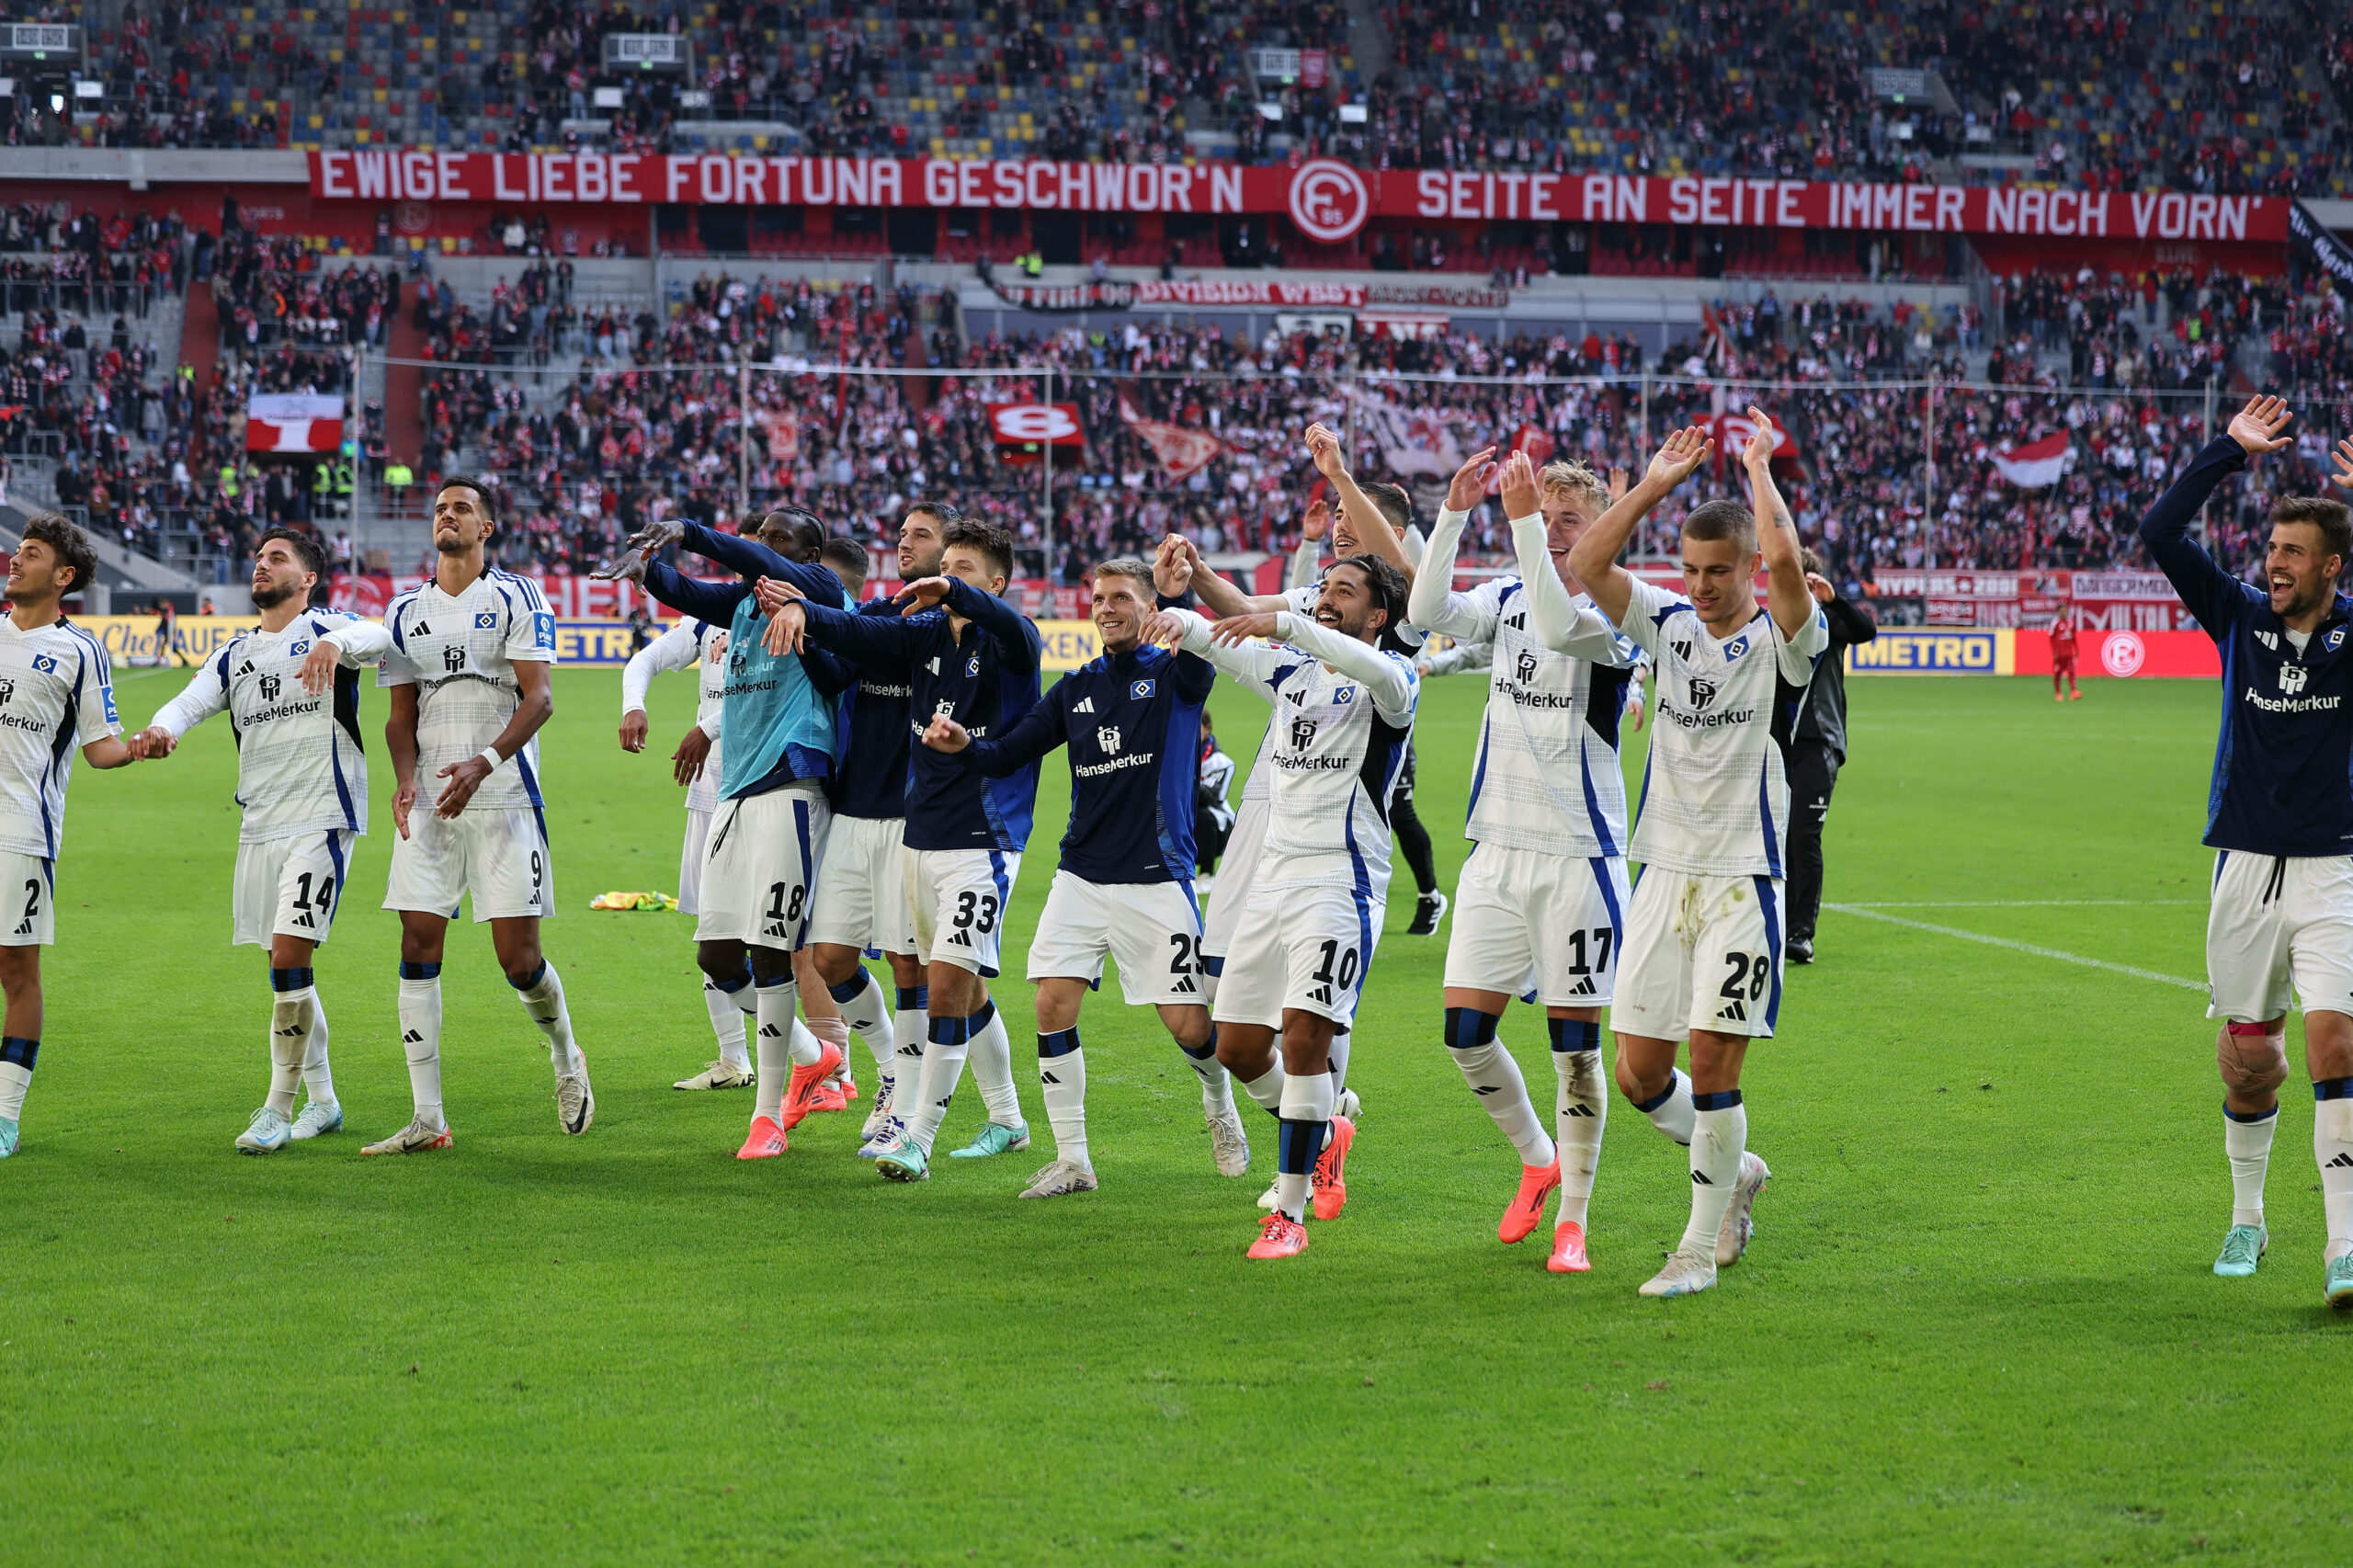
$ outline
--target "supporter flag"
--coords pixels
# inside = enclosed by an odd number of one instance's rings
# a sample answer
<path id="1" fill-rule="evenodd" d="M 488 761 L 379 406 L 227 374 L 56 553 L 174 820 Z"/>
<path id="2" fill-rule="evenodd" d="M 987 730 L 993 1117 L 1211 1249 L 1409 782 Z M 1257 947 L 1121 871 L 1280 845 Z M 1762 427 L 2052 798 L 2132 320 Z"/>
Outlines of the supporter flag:
<path id="1" fill-rule="evenodd" d="M 799 451 L 799 425 L 796 415 L 790 410 L 765 410 L 759 415 L 766 436 L 770 460 L 777 464 L 788 464 L 797 461 Z"/>
<path id="2" fill-rule="evenodd" d="M 1715 462 L 1719 468 L 1738 462 L 1747 442 L 1755 433 L 1755 423 L 1745 412 L 1718 414 L 1714 420 Z M 1777 419 L 1773 422 L 1774 462 L 1792 461 L 1800 452 L 1797 438 L 1785 424 Z"/>
<path id="3" fill-rule="evenodd" d="M 1516 431 L 1506 452 L 1525 452 L 1534 467 L 1540 470 L 1552 459 L 1556 444 L 1551 434 L 1538 426 L 1524 424 Z M 1503 469 L 1502 461 L 1497 461 L 1486 481 L 1485 493 L 1491 496 L 1500 494 Z"/>
<path id="4" fill-rule="evenodd" d="M 1224 449 L 1219 437 L 1201 430 L 1142 416 L 1130 399 L 1122 395 L 1119 403 L 1120 415 L 1128 427 L 1151 449 L 1171 479 L 1182 481 L 1203 468 Z"/>
<path id="5" fill-rule="evenodd" d="M 1342 392 L 1352 403 L 1359 426 L 1371 435 L 1381 452 L 1384 464 L 1392 475 L 1424 474 L 1450 477 L 1466 456 L 1449 410 L 1404 407 L 1374 392 L 1348 385 Z"/>
<path id="6" fill-rule="evenodd" d="M 2072 462 L 2072 444 L 2068 433 L 2062 431 L 2028 445 L 2015 448 L 2009 453 L 1992 453 L 1990 460 L 2006 480 L 2018 488 L 2044 488 L 2057 483 Z"/>
<path id="7" fill-rule="evenodd" d="M 343 439 L 344 403 L 339 395 L 298 394 L 256 394 L 248 401 L 245 447 L 248 451 L 304 454 L 336 452 Z"/>

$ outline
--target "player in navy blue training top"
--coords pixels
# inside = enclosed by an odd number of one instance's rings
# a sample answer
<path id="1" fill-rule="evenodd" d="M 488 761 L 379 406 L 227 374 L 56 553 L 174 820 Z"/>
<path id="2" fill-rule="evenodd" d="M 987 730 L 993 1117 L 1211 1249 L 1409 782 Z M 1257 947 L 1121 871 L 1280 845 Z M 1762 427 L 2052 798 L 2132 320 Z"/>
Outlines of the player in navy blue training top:
<path id="1" fill-rule="evenodd" d="M 899 1113 L 904 1134 L 876 1154 L 879 1169 L 890 1179 L 925 1179 L 931 1145 L 969 1053 L 1004 1059 L 1002 1085 L 976 1068 L 991 1121 L 968 1152 L 986 1155 L 1028 1146 L 1028 1133 L 1010 1079 L 1010 1043 L 983 983 L 996 974 L 1004 914 L 1031 825 L 1036 783 L 1034 763 L 1002 779 L 984 778 L 946 756 L 915 746 L 911 753 L 905 796 L 905 882 L 916 955 L 928 971 L 928 1037 L 918 1099 Z M 1034 624 L 1000 597 L 1013 567 L 1010 538 L 995 525 L 965 518 L 943 529 L 942 575 L 912 583 L 903 591 L 904 617 L 858 615 L 805 602 L 782 586 L 763 585 L 772 616 L 771 640 L 808 642 L 847 658 L 869 675 L 898 673 L 910 684 L 911 725 L 940 715 L 955 719 L 981 739 L 1002 735 L 1038 701 L 1041 640 Z"/>
<path id="2" fill-rule="evenodd" d="M 2327 1217 L 2324 1294 L 2333 1307 L 2353 1311 L 2353 650 L 2347 647 L 2353 604 L 2336 586 L 2353 554 L 2353 519 L 2340 501 L 2292 496 L 2275 502 L 2260 589 L 2229 574 L 2188 534 L 2210 494 L 2255 458 L 2285 449 L 2291 414 L 2279 398 L 2256 396 L 2232 421 L 2225 436 L 2209 444 L 2141 523 L 2142 540 L 2221 653 L 2224 700 L 2203 842 L 2217 850 L 2207 936 L 2211 1017 L 2225 1020 L 2217 1040 L 2234 1195 L 2233 1220 L 2214 1272 L 2230 1278 L 2253 1275 L 2267 1244 L 2262 1189 L 2278 1110 L 2277 1092 L 2289 1074 L 2283 1030 L 2292 986 L 2305 1011 L 2305 1057 L 2316 1100 L 2314 1143 Z M 2340 446 L 2338 484 L 2353 491 L 2353 441 Z"/>
<path id="3" fill-rule="evenodd" d="M 1029 949 L 1028 977 L 1038 988 L 1036 1006 L 1040 1083 L 1058 1153 L 1021 1195 L 1043 1199 L 1096 1188 L 1085 1117 L 1086 1066 L 1077 1025 L 1086 991 L 1098 983 L 1107 952 L 1117 959 L 1123 996 L 1130 1006 L 1152 1006 L 1201 1075 L 1214 1155 L 1222 1174 L 1237 1176 L 1248 1169 L 1248 1146 L 1214 1042 L 1199 968 L 1200 915 L 1193 893 L 1195 805 L 1201 711 L 1217 673 L 1205 658 L 1143 643 L 1144 624 L 1156 609 L 1154 567 L 1138 557 L 1103 562 L 1094 573 L 1092 614 L 1103 652 L 1062 680 L 1010 731 L 995 740 L 977 740 L 951 718 L 935 718 L 923 736 L 926 745 L 990 777 L 1034 767 L 1049 751 L 1067 744 L 1072 783 L 1071 810 L 1058 869 Z"/>

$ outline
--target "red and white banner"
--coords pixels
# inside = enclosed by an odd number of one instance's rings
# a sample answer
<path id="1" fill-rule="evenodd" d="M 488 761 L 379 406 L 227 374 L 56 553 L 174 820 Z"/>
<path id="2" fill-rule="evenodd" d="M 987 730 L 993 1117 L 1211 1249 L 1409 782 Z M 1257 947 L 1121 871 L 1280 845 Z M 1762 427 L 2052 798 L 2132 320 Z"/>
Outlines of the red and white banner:
<path id="1" fill-rule="evenodd" d="M 1988 460 L 2008 483 L 2020 488 L 2042 488 L 2056 484 L 2072 465 L 2073 449 L 2070 436 L 2063 430 L 2026 446 L 2017 448 L 2006 453 L 1993 453 Z"/>
<path id="2" fill-rule="evenodd" d="M 1119 404 L 1121 420 L 1152 449 L 1171 480 L 1182 480 L 1201 470 L 1222 449 L 1222 441 L 1209 432 L 1142 416 L 1128 398 L 1122 396 Z"/>
<path id="3" fill-rule="evenodd" d="M 1739 462 L 1748 442 L 1756 433 L 1756 423 L 1745 412 L 1722 414 L 1715 416 L 1713 433 L 1718 468 Z M 1777 422 L 1772 426 L 1773 461 L 1792 460 L 1800 454 L 1796 437 L 1786 426 Z"/>
<path id="4" fill-rule="evenodd" d="M 2159 630 L 2141 631 L 2120 630 L 2082 633 L 2078 638 L 2077 674 L 2120 677 L 2218 677 L 2222 663 L 2215 643 L 2203 631 L 2192 630 Z M 2048 676 L 2052 663 L 2047 631 L 2021 631 L 2016 634 L 2014 669 L 2020 676 Z"/>
<path id="5" fill-rule="evenodd" d="M 245 447 L 249 452 L 299 454 L 336 452 L 343 439 L 344 402 L 340 396 L 304 394 L 256 394 L 248 402 Z"/>
<path id="6" fill-rule="evenodd" d="M 1302 234 L 1318 244 L 1345 242 L 1373 217 L 1464 221 L 1645 222 L 1693 226 L 1893 231 L 2146 240 L 2284 243 L 2291 199 L 2161 191 L 2100 193 L 2036 187 L 1983 187 L 1719 177 L 1358 169 L 1332 159 L 1308 159 L 1296 167 L 1257 165 L 629 153 L 460 153 L 390 148 L 309 153 L 313 198 L 387 202 L 477 201 L 544 205 L 714 204 L 876 208 L 898 207 L 1197 213 L 1287 213 Z"/>
<path id="7" fill-rule="evenodd" d="M 1001 454 L 1006 461 L 1037 456 L 1044 447 L 1084 449 L 1086 443 L 1077 403 L 1000 403 L 986 405 L 997 446 L 1017 449 L 1014 453 Z"/>
<path id="8" fill-rule="evenodd" d="M 1928 625 L 1988 628 L 2045 626 L 2063 607 L 2071 611 L 2088 649 L 2093 634 L 2109 631 L 2165 632 L 2194 631 L 2198 623 L 2161 573 L 2120 571 L 2065 571 L 1880 570 L 1872 585 L 1878 597 L 1920 598 Z"/>
<path id="9" fill-rule="evenodd" d="M 1367 301 L 1367 290 L 1363 285 L 1333 283 L 1288 283 L 1267 280 L 1176 280 L 1146 279 L 1133 284 L 1132 303 L 1138 306 L 1170 304 L 1199 306 L 1261 305 L 1294 308 L 1362 309 Z"/>

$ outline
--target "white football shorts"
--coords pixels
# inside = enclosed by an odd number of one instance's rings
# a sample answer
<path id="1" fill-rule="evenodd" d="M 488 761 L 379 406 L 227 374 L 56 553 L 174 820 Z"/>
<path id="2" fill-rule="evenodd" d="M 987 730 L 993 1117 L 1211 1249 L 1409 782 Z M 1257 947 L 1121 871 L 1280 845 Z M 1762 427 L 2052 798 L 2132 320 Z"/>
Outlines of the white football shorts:
<path id="1" fill-rule="evenodd" d="M 1683 1040 L 1694 1029 L 1761 1039 L 1773 1035 L 1781 993 L 1785 923 L 1781 881 L 1765 876 L 1707 876 L 1646 868 L 1633 887 L 1610 1024 L 1615 1032 L 1664 1040 Z"/>
<path id="2" fill-rule="evenodd" d="M 1581 1007 L 1609 1004 L 1624 939 L 1629 888 L 1624 860 L 1615 856 L 1586 858 L 1477 843 L 1464 865 L 1458 884 L 1444 975 L 1445 986 L 1525 995 L 1532 969 L 1536 1000 L 1547 1006 Z"/>
<path id="3" fill-rule="evenodd" d="M 2240 1022 L 2267 1022 L 2289 1012 L 2291 991 L 2304 1009 L 2353 1013 L 2353 857 L 2282 858 L 2222 850 L 2216 856 L 2206 941 L 2210 990 L 2209 1017 Z"/>
<path id="4" fill-rule="evenodd" d="M 802 947 L 811 915 L 817 870 L 824 847 L 831 811 L 819 785 L 804 780 L 741 800 L 722 800 L 714 813 L 704 854 L 696 937 L 698 941 L 739 941 L 788 952 Z"/>
<path id="5" fill-rule="evenodd" d="M 915 953 L 923 963 L 947 962 L 992 978 L 1000 972 L 1000 944 L 1011 888 L 1017 876 L 1021 854 L 993 850 L 921 850 L 907 847 L 901 858 Z"/>
<path id="6" fill-rule="evenodd" d="M 1262 855 L 1270 812 L 1267 800 L 1245 798 L 1240 803 L 1225 851 L 1222 855 L 1204 924 L 1201 949 L 1207 973 L 1221 975 L 1225 956 L 1233 950 L 1232 944 L 1245 908 Z"/>
<path id="7" fill-rule="evenodd" d="M 239 843 L 233 888 L 233 945 L 270 945 L 274 935 L 282 934 L 322 944 L 326 940 L 345 888 L 357 835 L 348 829 L 312 831 L 257 843 Z"/>
<path id="8" fill-rule="evenodd" d="M 884 819 L 835 815 L 829 831 L 816 881 L 815 906 L 808 931 L 808 941 L 859 949 L 870 953 L 910 953 L 915 950 L 907 911 L 903 818 Z"/>
<path id="9" fill-rule="evenodd" d="M 1321 1014 L 1346 1027 L 1354 1016 L 1385 912 L 1365 891 L 1336 885 L 1255 889 L 1243 911 L 1215 996 L 1214 1020 L 1279 1029 L 1287 1009 Z"/>
<path id="10" fill-rule="evenodd" d="M 459 916 L 460 899 L 471 892 L 476 924 L 501 918 L 548 917 L 554 914 L 551 859 L 543 823 L 538 811 L 470 808 L 454 819 L 441 819 L 421 800 L 409 814 L 410 836 L 394 838 L 385 909 Z"/>
<path id="11" fill-rule="evenodd" d="M 5 934 L 0 934 L 0 946 L 53 946 L 54 901 L 53 863 L 44 858 L 11 851 L 0 851 L 0 909 L 6 916 Z"/>
<path id="12" fill-rule="evenodd" d="M 1073 978 L 1098 986 L 1106 953 L 1117 960 L 1121 994 L 1128 1006 L 1201 1005 L 1204 996 L 1199 965 L 1200 920 L 1189 882 L 1098 884 L 1058 869 L 1029 949 L 1027 977 L 1033 983 L 1051 978 Z"/>
<path id="13" fill-rule="evenodd" d="M 679 913 L 693 915 L 699 914 L 701 869 L 712 812 L 689 806 L 686 813 L 687 820 L 681 855 L 677 899 Z"/>

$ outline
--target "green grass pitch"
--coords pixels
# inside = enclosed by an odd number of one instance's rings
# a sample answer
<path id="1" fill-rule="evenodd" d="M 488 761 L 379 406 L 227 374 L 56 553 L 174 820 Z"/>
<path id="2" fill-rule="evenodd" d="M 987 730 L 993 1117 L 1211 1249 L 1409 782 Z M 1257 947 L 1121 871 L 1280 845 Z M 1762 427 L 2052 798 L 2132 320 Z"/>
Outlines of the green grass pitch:
<path id="1" fill-rule="evenodd" d="M 390 847 L 381 697 L 367 696 L 375 821 L 320 974 L 348 1131 L 261 1161 L 231 1151 L 266 1085 L 264 960 L 226 943 L 235 825 L 230 736 L 210 724 L 171 761 L 74 782 L 45 1036 L 20 1156 L 0 1165 L 0 1561 L 23 1562 L 1104 1563 L 1197 1561 L 1411 1563 L 2337 1561 L 2351 1517 L 2338 1473 L 2353 1332 L 2320 1305 L 2321 1209 L 2309 1156 L 2310 1099 L 2290 1087 L 2271 1177 L 2271 1256 L 2251 1282 L 2210 1276 L 2230 1203 L 2209 1025 L 2191 988 L 1949 934 L 1967 931 L 2168 977 L 2199 978 L 2207 856 L 2197 845 L 2216 706 L 2211 683 L 2101 682 L 2062 709 L 2037 680 L 1858 680 L 1854 753 L 1831 820 L 1831 898 L 1877 909 L 1824 915 L 1817 965 L 1790 973 L 1781 1036 L 1750 1056 L 1752 1142 L 1775 1168 L 1749 1258 L 1701 1298 L 1655 1304 L 1633 1294 L 1684 1223 L 1684 1155 L 1617 1102 L 1593 1208 L 1593 1274 L 1549 1277 L 1540 1237 L 1508 1250 L 1493 1234 L 1517 1166 L 1439 1045 L 1442 940 L 1404 937 L 1412 890 L 1402 869 L 1352 1067 L 1367 1108 L 1347 1213 L 1287 1266 L 1245 1262 L 1274 1138 L 1255 1115 L 1252 1176 L 1213 1175 L 1192 1076 L 1149 1016 L 1097 995 L 1086 1017 L 1098 1194 L 1041 1204 L 1012 1196 L 1046 1153 L 1020 970 L 998 986 L 1039 1149 L 892 1187 L 852 1156 L 858 1117 L 814 1119 L 779 1162 L 735 1163 L 748 1097 L 668 1089 L 711 1053 L 684 917 L 588 913 L 598 891 L 674 887 L 682 812 L 661 758 L 691 716 L 688 682 L 656 682 L 655 745 L 633 759 L 616 749 L 617 674 L 563 671 L 545 756 L 562 917 L 547 929 L 600 1096 L 589 1137 L 558 1134 L 544 1051 L 471 925 L 452 931 L 444 1051 L 452 1154 L 363 1162 L 356 1150 L 409 1115 L 393 1017 L 395 920 L 378 910 Z M 1420 801 L 1450 886 L 1483 682 L 1433 681 L 1420 723 Z M 1051 761 L 1006 950 L 1022 953 L 1055 858 L 1067 772 Z M 1535 1015 L 1516 1007 L 1504 1028 L 1545 1106 L 1552 1083 Z M 184 677 L 142 671 L 119 682 L 125 722 L 141 724 Z M 1222 688 L 1221 732 L 1246 760 L 1265 709 Z M 945 1135 L 979 1120 L 969 1078 Z"/>

